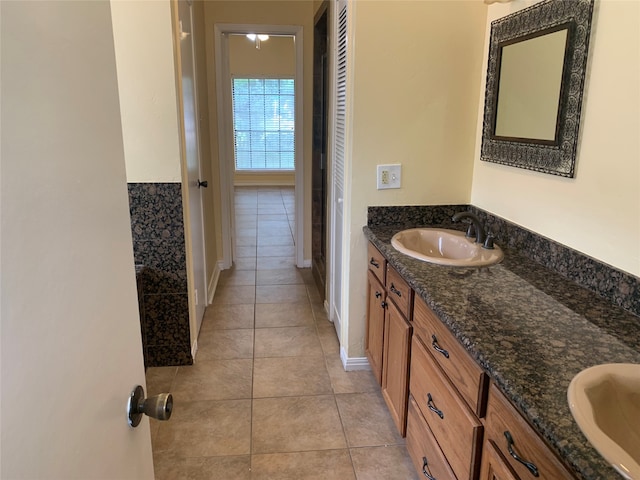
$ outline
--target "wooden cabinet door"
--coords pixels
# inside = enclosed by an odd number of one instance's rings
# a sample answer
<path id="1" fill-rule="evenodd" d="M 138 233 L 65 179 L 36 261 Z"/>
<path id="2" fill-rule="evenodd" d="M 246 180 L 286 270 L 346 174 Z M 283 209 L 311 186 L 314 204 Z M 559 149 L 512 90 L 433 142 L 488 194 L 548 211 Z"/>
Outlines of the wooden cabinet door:
<path id="1" fill-rule="evenodd" d="M 411 341 L 412 327 L 392 302 L 388 302 L 385 326 L 382 385 L 382 393 L 396 426 L 403 437 L 405 436 L 407 415 L 408 393 L 409 360 Z"/>
<path id="2" fill-rule="evenodd" d="M 382 384 L 383 355 L 384 343 L 384 331 L 386 291 L 377 279 L 375 274 L 370 270 L 368 272 L 368 281 L 367 296 L 368 300 L 367 311 L 367 320 L 366 343 L 365 350 L 373 373 L 380 385 Z"/>
<path id="3" fill-rule="evenodd" d="M 493 441 L 490 440 L 485 443 L 482 462 L 482 466 L 480 480 L 520 480 L 518 476 L 513 471 L 509 465 L 503 458 Z"/>

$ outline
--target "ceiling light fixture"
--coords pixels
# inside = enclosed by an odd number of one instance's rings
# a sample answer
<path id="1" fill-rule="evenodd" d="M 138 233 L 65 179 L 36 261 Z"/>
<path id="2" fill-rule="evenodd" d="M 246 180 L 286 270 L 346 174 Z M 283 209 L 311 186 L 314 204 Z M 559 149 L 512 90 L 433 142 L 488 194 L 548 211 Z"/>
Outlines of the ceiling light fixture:
<path id="1" fill-rule="evenodd" d="M 246 35 L 246 36 L 249 40 L 254 41 L 256 45 L 256 49 L 260 49 L 261 47 L 261 42 L 266 41 L 269 39 L 269 35 L 265 34 L 258 34 L 250 33 Z"/>

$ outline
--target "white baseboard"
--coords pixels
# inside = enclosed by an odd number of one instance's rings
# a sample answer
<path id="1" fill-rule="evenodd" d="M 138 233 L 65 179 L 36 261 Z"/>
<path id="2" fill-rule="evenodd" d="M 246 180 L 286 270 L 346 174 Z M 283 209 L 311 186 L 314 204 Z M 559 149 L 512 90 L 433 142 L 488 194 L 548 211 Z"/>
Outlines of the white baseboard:
<path id="1" fill-rule="evenodd" d="M 196 355 L 198 350 L 198 343 L 196 338 L 192 344 L 191 351 L 192 358 L 194 361 L 195 364 Z"/>
<path id="2" fill-rule="evenodd" d="M 304 259 L 302 264 L 302 268 L 311 268 L 312 264 L 312 263 L 311 259 Z"/>
<path id="3" fill-rule="evenodd" d="M 345 371 L 370 370 L 370 366 L 367 357 L 347 357 L 346 352 L 342 346 L 340 349 L 340 355 L 343 366 Z"/>
<path id="4" fill-rule="evenodd" d="M 207 295 L 207 304 L 211 304 L 213 301 L 214 294 L 216 290 L 220 275 L 221 268 L 220 267 L 220 261 L 215 266 L 212 274 L 208 284 Z"/>

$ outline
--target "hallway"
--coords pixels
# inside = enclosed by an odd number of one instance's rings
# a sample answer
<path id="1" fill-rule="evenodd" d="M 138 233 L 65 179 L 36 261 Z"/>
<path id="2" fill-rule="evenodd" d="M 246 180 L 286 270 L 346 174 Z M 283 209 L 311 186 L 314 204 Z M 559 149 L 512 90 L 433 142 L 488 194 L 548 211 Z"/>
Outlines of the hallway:
<path id="1" fill-rule="evenodd" d="M 270 479 L 409 480 L 418 478 L 384 403 L 378 386 L 370 371 L 344 372 L 339 355 L 339 346 L 333 325 L 328 320 L 309 270 L 294 267 L 293 219 L 294 199 L 293 188 L 242 187 L 235 189 L 237 258 L 234 268 L 222 272 L 213 303 L 207 308 L 198 341 L 199 347 L 194 366 L 151 368 L 147 370 L 148 395 L 170 390 L 174 398 L 174 411 L 170 422 L 151 422 L 156 480 L 199 479 L 244 480 Z"/>

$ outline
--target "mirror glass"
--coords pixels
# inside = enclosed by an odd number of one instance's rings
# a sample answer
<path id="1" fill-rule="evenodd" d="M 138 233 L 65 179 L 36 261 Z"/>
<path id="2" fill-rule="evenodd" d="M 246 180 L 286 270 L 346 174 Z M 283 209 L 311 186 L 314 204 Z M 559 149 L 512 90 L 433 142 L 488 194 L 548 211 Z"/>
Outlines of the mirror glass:
<path id="1" fill-rule="evenodd" d="M 551 33 L 543 33 L 533 38 L 520 40 L 514 43 L 503 45 L 501 49 L 499 84 L 494 135 L 498 137 L 505 137 L 546 140 L 555 142 L 556 138 L 564 60 L 568 34 L 568 27 Z"/>

